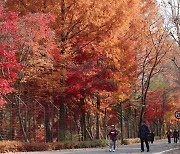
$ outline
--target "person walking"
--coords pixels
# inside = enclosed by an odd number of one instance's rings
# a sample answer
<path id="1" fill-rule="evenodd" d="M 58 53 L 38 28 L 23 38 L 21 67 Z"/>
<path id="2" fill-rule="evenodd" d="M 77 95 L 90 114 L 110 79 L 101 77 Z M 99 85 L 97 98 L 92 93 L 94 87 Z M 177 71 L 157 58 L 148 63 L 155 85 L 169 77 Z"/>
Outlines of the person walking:
<path id="1" fill-rule="evenodd" d="M 177 143 L 178 137 L 179 134 L 177 130 L 175 129 L 173 133 L 174 143 Z"/>
<path id="2" fill-rule="evenodd" d="M 116 143 L 118 132 L 115 128 L 115 125 L 111 125 L 111 129 L 108 134 L 109 137 L 110 135 L 110 147 L 109 151 L 111 152 L 111 151 L 115 152 L 116 147 Z"/>
<path id="3" fill-rule="evenodd" d="M 171 130 L 168 130 L 166 134 L 166 135 L 168 139 L 168 143 L 171 143 L 171 134 L 172 136 Z"/>
<path id="4" fill-rule="evenodd" d="M 145 142 L 147 150 L 148 153 L 150 149 L 149 147 L 148 138 L 149 131 L 150 133 L 148 126 L 147 126 L 145 121 L 143 121 L 139 131 L 139 135 L 141 143 L 141 152 L 144 152 L 144 142 Z"/>

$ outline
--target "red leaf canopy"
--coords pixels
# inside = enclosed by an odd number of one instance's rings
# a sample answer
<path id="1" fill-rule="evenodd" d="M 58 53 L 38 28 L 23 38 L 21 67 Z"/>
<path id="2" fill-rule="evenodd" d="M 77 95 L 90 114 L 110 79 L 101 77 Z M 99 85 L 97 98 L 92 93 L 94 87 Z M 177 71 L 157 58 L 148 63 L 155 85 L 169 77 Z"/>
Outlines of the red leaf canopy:
<path id="1" fill-rule="evenodd" d="M 18 40 L 16 22 L 18 17 L 16 13 L 8 12 L 4 9 L 4 4 L 1 0 L 0 5 L 0 36 L 1 34 L 0 41 L 0 91 L 2 94 L 6 94 L 12 92 L 13 90 L 13 84 L 17 77 L 17 72 L 19 72 L 21 67 L 18 63 L 16 59 L 15 48 L 16 50 L 16 45 L 15 41 Z M 4 102 L 3 100 L 0 96 L 0 107 Z"/>
<path id="2" fill-rule="evenodd" d="M 110 78 L 110 76 L 112 72 L 111 67 L 105 66 L 102 65 L 103 62 L 107 60 L 107 58 L 102 56 L 100 52 L 96 51 L 96 50 L 91 43 L 87 45 L 87 42 L 82 38 L 78 37 L 72 47 L 72 49 L 76 51 L 73 58 L 73 63 L 68 69 L 66 84 L 67 85 L 66 94 L 70 96 L 74 97 L 78 96 L 79 97 L 87 95 L 89 96 L 93 94 L 97 91 L 113 91 L 117 90 L 117 85 Z"/>

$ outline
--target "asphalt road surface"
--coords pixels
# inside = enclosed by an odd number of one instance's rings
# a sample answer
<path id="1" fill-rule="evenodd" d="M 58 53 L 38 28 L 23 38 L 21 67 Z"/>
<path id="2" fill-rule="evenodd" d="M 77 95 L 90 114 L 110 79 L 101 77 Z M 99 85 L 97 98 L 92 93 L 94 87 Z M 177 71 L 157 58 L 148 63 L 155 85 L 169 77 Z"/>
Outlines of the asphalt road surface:
<path id="1" fill-rule="evenodd" d="M 145 148 L 145 152 L 140 152 L 140 144 L 122 145 L 118 145 L 118 146 L 115 152 L 111 152 L 111 153 L 118 154 L 118 153 L 121 154 L 131 153 L 132 154 L 148 153 L 159 154 L 180 154 L 180 143 L 173 143 L 169 144 L 168 145 L 167 140 L 157 140 L 159 141 L 155 141 L 152 145 L 150 142 L 150 152 L 146 152 L 146 146 Z M 108 154 L 110 153 L 108 147 L 106 148 L 99 148 L 83 149 L 79 149 L 63 150 L 53 151 L 35 152 L 18 152 L 14 154 Z"/>

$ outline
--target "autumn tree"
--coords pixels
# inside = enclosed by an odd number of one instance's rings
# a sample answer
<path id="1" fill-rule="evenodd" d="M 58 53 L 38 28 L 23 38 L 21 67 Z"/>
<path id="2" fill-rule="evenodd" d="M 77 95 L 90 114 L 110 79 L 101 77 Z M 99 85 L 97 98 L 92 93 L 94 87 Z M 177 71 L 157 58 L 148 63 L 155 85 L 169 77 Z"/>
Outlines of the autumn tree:
<path id="1" fill-rule="evenodd" d="M 51 13 L 56 16 L 56 22 L 50 26 L 56 31 L 56 44 L 58 47 L 58 51 L 55 56 L 56 57 L 60 56 L 61 57 L 65 57 L 63 61 L 56 62 L 53 66 L 53 72 L 50 76 L 57 78 L 53 81 L 60 81 L 53 84 L 47 84 L 54 87 L 48 89 L 53 89 L 53 91 L 59 91 L 60 86 L 61 92 L 56 94 L 59 99 L 59 106 L 61 107 L 59 117 L 61 125 L 60 128 L 62 134 L 60 134 L 61 138 L 64 139 L 65 125 L 65 108 L 66 104 L 65 99 L 62 98 L 64 90 L 62 90 L 66 87 L 65 83 L 67 67 L 72 58 L 74 51 L 71 47 L 76 37 L 79 36 L 87 41 L 87 44 L 83 44 L 85 46 L 91 43 L 104 55 L 111 59 L 111 63 L 116 62 L 116 64 L 120 66 L 118 62 L 122 60 L 121 53 L 123 53 L 123 50 L 117 50 L 117 45 L 119 42 L 118 37 L 124 29 L 128 29 L 129 22 L 131 21 L 135 12 L 138 12 L 139 0 L 122 1 L 100 1 L 102 2 L 94 1 L 66 1 L 62 0 L 52 1 L 45 0 L 39 1 L 21 1 L 19 0 L 15 1 L 7 0 L 6 5 L 11 10 L 19 11 L 20 15 L 25 15 L 29 13 L 29 12 L 34 13 L 40 12 L 47 13 Z M 123 77 L 123 75 L 121 75 L 117 81 Z M 120 71 L 119 74 L 124 74 Z"/>
<path id="2" fill-rule="evenodd" d="M 19 29 L 18 33 L 21 37 L 22 41 L 17 53 L 19 62 L 23 63 L 25 66 L 19 77 L 15 85 L 18 89 L 18 93 L 27 101 L 30 108 L 33 106 L 33 98 L 37 98 L 41 103 L 45 109 L 46 113 L 45 118 L 45 123 L 42 124 L 46 130 L 46 141 L 52 141 L 51 135 L 52 131 L 49 126 L 53 120 L 56 120 L 54 124 L 58 130 L 58 141 L 65 139 L 66 131 L 74 124 L 77 126 L 77 130 L 81 129 L 82 140 L 86 140 L 87 136 L 91 139 L 95 136 L 99 140 L 99 129 L 101 124 L 100 120 L 103 114 L 106 120 L 103 124 L 107 126 L 107 113 L 111 114 L 109 122 L 115 117 L 120 115 L 119 120 L 123 135 L 123 119 L 125 119 L 128 128 L 134 113 L 134 121 L 137 120 L 138 112 L 140 109 L 140 125 L 143 118 L 147 118 L 147 113 L 156 116 L 162 114 L 158 112 L 155 113 L 151 110 L 156 107 L 153 103 L 149 101 L 149 97 L 155 99 L 159 91 L 154 93 L 150 91 L 151 81 L 159 72 L 166 71 L 162 64 L 168 62 L 164 60 L 168 52 L 172 51 L 172 40 L 168 35 L 168 31 L 164 30 L 163 23 L 158 13 L 155 1 L 143 0 L 131 0 L 123 1 L 115 0 L 107 1 L 103 0 L 99 2 L 95 0 L 91 1 L 77 0 L 79 1 L 65 0 L 6 0 L 6 7 L 10 10 L 18 12 L 21 17 L 18 21 L 17 25 Z M 50 113 L 52 111 L 50 100 L 58 109 L 58 114 L 52 119 Z M 177 57 L 172 59 L 173 63 L 178 67 Z M 94 135 L 91 130 L 92 125 L 96 126 Z M 88 121 L 93 117 L 96 122 L 92 124 Z M 41 111 L 38 116 L 39 120 L 43 118 Z M 160 99 L 159 107 L 164 102 Z M 71 126 L 69 126 L 65 123 L 70 123 L 71 118 Z M 177 22 L 176 17 L 172 21 Z M 108 127 L 104 127 L 105 133 Z M 177 39 L 176 34 L 173 37 Z M 128 129 L 128 138 L 130 134 Z M 170 32 L 171 35 L 176 33 Z M 126 114 L 122 115 L 125 110 Z M 176 3 L 168 3 L 173 5 Z M 177 13 L 175 10 L 171 12 Z"/>
<path id="3" fill-rule="evenodd" d="M 18 60 L 25 65 L 20 75 L 19 76 L 19 80 L 17 81 L 18 87 L 18 92 L 20 96 L 27 94 L 26 97 L 27 104 L 30 109 L 28 110 L 29 116 L 32 116 L 36 120 L 41 113 L 37 114 L 37 117 L 34 114 L 34 103 L 29 103 L 35 101 L 30 97 L 37 98 L 43 102 L 42 105 L 47 111 L 45 117 L 45 124 L 44 122 L 46 132 L 45 130 L 46 141 L 52 141 L 51 136 L 49 125 L 49 107 L 47 103 L 48 101 L 44 96 L 49 94 L 49 82 L 48 78 L 44 77 L 48 74 L 51 74 L 53 66 L 52 62 L 53 56 L 49 53 L 52 53 L 55 47 L 54 41 L 55 35 L 53 31 L 49 28 L 48 24 L 54 20 L 53 16 L 49 14 L 36 13 L 34 14 L 29 14 L 20 18 L 17 23 L 18 27 L 18 32 L 21 37 L 21 41 L 18 53 Z M 45 78 L 44 81 L 40 79 Z M 31 128 L 28 129 L 31 130 Z M 32 126 L 35 127 L 37 126 Z"/>
<path id="4" fill-rule="evenodd" d="M 169 86 L 168 81 L 162 74 L 156 75 L 156 77 L 151 80 L 149 91 L 147 95 L 147 106 L 149 106 L 145 109 L 146 111 L 144 112 L 147 112 L 145 116 L 145 119 L 149 122 L 151 129 L 155 131 L 157 135 L 161 137 L 165 130 L 165 124 L 167 120 L 165 117 L 165 113 L 166 115 L 174 106 L 173 102 L 172 101 L 171 90 Z"/>
<path id="5" fill-rule="evenodd" d="M 20 71 L 22 67 L 18 62 L 16 58 L 16 52 L 18 48 L 19 37 L 18 37 L 16 24 L 18 19 L 18 15 L 17 14 L 13 12 L 9 12 L 5 9 L 4 8 L 4 4 L 1 0 L 0 3 L 0 114 L 1 116 L 0 121 L 1 129 L 0 127 L 1 133 L 6 130 L 5 129 L 5 122 L 3 122 L 4 118 L 3 115 L 3 111 L 7 111 L 5 108 L 6 105 L 9 105 L 4 98 L 9 94 L 15 91 L 14 84 L 16 80 L 18 75 L 17 75 Z"/>
<path id="6" fill-rule="evenodd" d="M 180 2 L 177 0 L 171 0 L 167 2 L 163 0 L 159 2 L 159 6 L 161 10 L 161 12 L 160 12 L 164 20 L 164 24 L 166 29 L 168 29 L 169 33 L 169 34 L 174 40 L 177 44 L 178 47 L 174 50 L 174 52 L 171 56 L 171 60 L 176 68 L 177 75 L 180 71 L 179 61 L 180 53 L 180 20 Z M 178 75 L 176 76 L 178 77 Z"/>
<path id="7" fill-rule="evenodd" d="M 172 72 L 167 74 L 167 75 L 170 82 L 171 83 L 172 91 L 175 94 L 173 95 L 179 99 L 179 96 L 178 98 L 179 93 L 180 78 L 179 74 L 180 74 L 180 36 L 180 17 L 179 19 L 180 13 L 180 2 L 177 0 L 173 0 L 165 1 L 163 0 L 159 2 L 159 6 L 161 10 L 160 13 L 164 20 L 164 26 L 169 32 L 169 34 L 173 39 L 176 42 L 177 46 L 169 56 L 169 60 L 168 65 L 165 66 L 168 72 L 170 71 Z M 173 75 L 173 79 L 172 77 Z"/>
<path id="8" fill-rule="evenodd" d="M 13 85 L 17 78 L 17 73 L 20 71 L 21 67 L 21 66 L 17 61 L 15 52 L 17 48 L 16 43 L 18 40 L 17 29 L 16 25 L 18 17 L 19 16 L 15 13 L 11 12 L 7 12 L 4 8 L 4 3 L 0 1 L 0 37 L 0 71 L 0 92 L 5 95 L 12 92 L 14 90 Z M 1 106 L 5 103 L 2 98 L 1 96 L 0 98 L 0 106 Z"/>
<path id="9" fill-rule="evenodd" d="M 137 16 L 137 18 L 132 23 L 131 28 L 135 35 L 131 34 L 132 35 L 126 35 L 132 40 L 138 43 L 136 47 L 135 45 L 135 49 L 137 53 L 136 57 L 139 63 L 139 67 L 137 71 L 138 77 L 137 88 L 142 90 L 141 91 L 137 97 L 137 98 L 141 99 L 141 105 L 140 120 L 139 125 L 140 125 L 144 116 L 144 111 L 146 107 L 146 99 L 150 84 L 150 82 L 154 75 L 159 73 L 162 69 L 161 65 L 160 65 L 165 59 L 168 52 L 172 50 L 172 43 L 173 45 L 171 38 L 168 37 L 168 33 L 163 27 L 162 21 L 160 17 L 158 15 L 158 9 L 155 2 L 153 1 L 142 1 L 141 12 L 141 16 Z M 138 30 L 135 28 L 138 27 Z"/>

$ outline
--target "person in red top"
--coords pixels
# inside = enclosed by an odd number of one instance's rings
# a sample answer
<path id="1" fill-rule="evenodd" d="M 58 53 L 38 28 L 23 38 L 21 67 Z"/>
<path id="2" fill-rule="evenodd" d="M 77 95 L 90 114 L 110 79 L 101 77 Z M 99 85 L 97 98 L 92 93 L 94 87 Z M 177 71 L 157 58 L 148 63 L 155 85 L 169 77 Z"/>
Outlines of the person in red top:
<path id="1" fill-rule="evenodd" d="M 115 126 L 113 125 L 111 125 L 111 129 L 108 134 L 109 137 L 110 135 L 110 147 L 109 151 L 111 152 L 111 151 L 115 152 L 116 143 L 118 132 L 115 128 Z M 112 151 L 112 149 L 113 149 L 113 150 Z"/>

